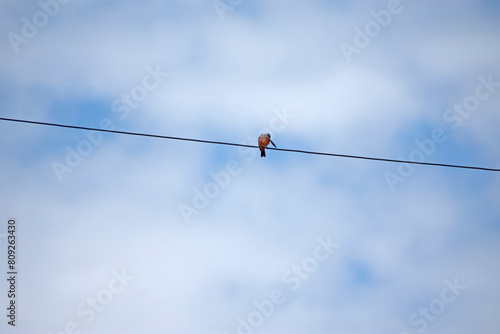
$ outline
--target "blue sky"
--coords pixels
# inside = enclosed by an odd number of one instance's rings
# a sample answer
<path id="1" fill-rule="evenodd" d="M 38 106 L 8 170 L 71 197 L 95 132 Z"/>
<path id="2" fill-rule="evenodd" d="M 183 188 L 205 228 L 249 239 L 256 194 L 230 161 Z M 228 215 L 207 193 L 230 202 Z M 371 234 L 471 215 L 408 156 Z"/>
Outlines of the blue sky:
<path id="1" fill-rule="evenodd" d="M 497 280 L 500 260 L 500 178 L 498 173 L 336 158 L 268 150 L 266 159 L 259 158 L 258 150 L 30 125 L 0 121 L 0 242 L 5 260 L 7 220 L 14 216 L 18 225 L 18 310 L 15 330 L 2 319 L 2 333 L 347 333 L 497 333 L 500 293 Z M 0 85 L 1 117 L 249 144 L 255 144 L 260 133 L 269 132 L 279 148 L 500 168 L 498 148 L 500 117 L 500 33 L 498 4 L 493 1 L 128 1 L 1 2 Z M 8 304 L 6 279 L 1 281 L 2 306 Z M 214 4 L 229 9 L 221 15 Z"/>

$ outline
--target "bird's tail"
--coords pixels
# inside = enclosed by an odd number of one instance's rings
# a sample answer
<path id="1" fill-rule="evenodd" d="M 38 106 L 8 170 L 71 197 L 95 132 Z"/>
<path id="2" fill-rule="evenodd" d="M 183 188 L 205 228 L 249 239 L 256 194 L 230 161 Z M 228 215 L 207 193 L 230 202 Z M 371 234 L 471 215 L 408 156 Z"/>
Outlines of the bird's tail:
<path id="1" fill-rule="evenodd" d="M 266 157 L 265 151 L 266 150 L 262 148 L 261 151 L 261 157 Z"/>

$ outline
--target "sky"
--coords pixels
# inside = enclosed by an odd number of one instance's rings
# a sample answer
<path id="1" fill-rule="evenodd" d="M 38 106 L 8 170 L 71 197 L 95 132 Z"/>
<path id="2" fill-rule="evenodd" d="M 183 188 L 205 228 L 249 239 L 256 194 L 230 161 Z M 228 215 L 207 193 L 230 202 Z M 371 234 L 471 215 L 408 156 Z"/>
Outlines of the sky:
<path id="1" fill-rule="evenodd" d="M 204 333 L 208 334 L 383 333 L 498 333 L 500 306 L 500 176 L 498 172 L 394 163 L 269 150 L 263 159 L 257 149 L 53 127 L 0 120 L 0 233 L 2 333 Z M 0 1 L 0 117 L 6 118 L 253 145 L 261 133 L 269 133 L 277 148 L 500 169 L 500 67 L 500 7 L 497 1 L 458 0 L 426 1 L 397 0 L 285 1 L 213 0 L 5 1 Z M 8 246 L 15 242 L 15 274 L 8 274 Z"/>

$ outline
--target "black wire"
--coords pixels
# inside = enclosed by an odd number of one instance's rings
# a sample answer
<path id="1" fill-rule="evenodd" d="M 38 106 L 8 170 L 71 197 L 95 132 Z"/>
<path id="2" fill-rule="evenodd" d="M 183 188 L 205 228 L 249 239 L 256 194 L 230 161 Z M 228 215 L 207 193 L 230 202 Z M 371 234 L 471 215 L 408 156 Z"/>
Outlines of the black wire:
<path id="1" fill-rule="evenodd" d="M 6 118 L 0 117 L 0 120 L 7 121 L 40 125 L 84 130 L 105 132 L 110 133 L 129 135 L 148 137 L 186 141 L 223 145 L 244 147 L 253 148 L 259 148 L 259 146 L 240 144 L 216 141 L 203 140 L 190 138 L 177 137 L 142 133 L 122 131 L 116 130 L 102 129 L 87 127 L 43 122 Z M 426 162 L 420 162 L 403 160 L 369 157 L 353 155 L 317 152 L 301 150 L 276 148 L 267 147 L 266 149 L 289 152 L 338 157 L 348 158 L 397 163 L 402 163 L 423 165 L 443 167 L 468 169 L 490 171 L 500 172 L 500 169 L 471 166 L 456 165 Z"/>

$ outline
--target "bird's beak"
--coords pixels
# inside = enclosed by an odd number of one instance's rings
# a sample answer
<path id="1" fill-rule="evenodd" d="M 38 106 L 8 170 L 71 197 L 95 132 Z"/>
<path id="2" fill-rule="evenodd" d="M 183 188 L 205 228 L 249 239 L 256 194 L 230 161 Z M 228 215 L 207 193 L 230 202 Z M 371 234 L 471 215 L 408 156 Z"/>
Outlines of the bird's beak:
<path id="1" fill-rule="evenodd" d="M 272 140 L 270 140 L 270 141 L 275 148 L 277 148 L 275 144 L 274 144 Z"/>

